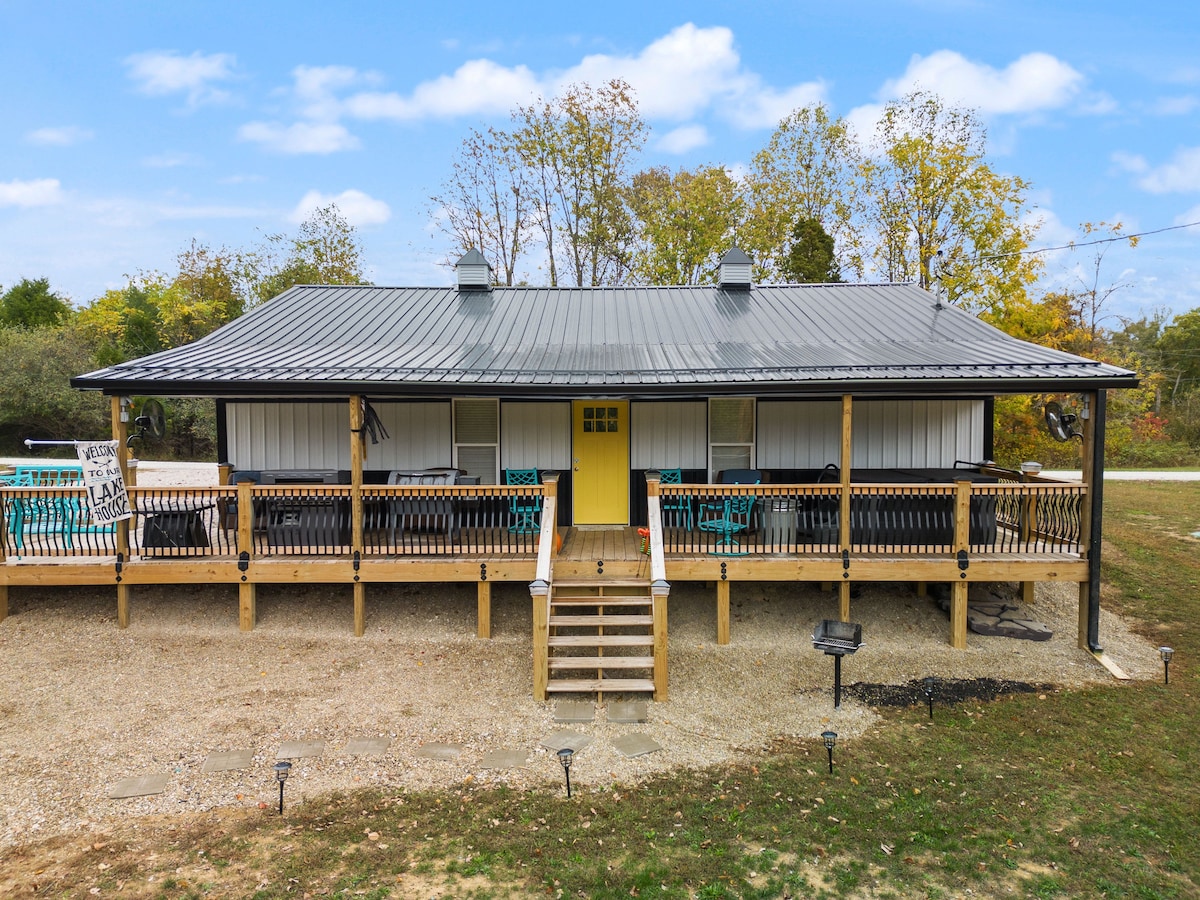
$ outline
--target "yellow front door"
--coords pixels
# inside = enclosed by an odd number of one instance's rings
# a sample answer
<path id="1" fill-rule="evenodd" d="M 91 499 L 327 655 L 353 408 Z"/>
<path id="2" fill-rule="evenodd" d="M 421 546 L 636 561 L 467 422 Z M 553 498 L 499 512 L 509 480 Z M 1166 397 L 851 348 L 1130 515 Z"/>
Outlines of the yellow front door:
<path id="1" fill-rule="evenodd" d="M 574 523 L 578 525 L 599 524 L 629 524 L 629 402 L 608 400 L 573 401 L 573 469 L 572 490 L 574 505 Z"/>

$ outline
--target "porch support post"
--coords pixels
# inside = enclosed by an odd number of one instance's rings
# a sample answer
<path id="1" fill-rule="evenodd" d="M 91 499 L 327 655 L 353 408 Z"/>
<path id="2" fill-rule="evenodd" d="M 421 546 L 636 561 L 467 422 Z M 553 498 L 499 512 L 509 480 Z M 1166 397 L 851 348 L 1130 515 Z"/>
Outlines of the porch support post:
<path id="1" fill-rule="evenodd" d="M 667 652 L 668 644 L 667 610 L 670 585 L 664 580 L 656 580 L 651 587 L 653 630 L 654 686 L 654 700 L 660 702 L 668 700 Z"/>
<path id="2" fill-rule="evenodd" d="M 1088 565 L 1088 581 L 1080 583 L 1078 642 L 1080 648 L 1099 654 L 1103 649 L 1099 642 L 1100 584 L 1106 407 L 1106 392 L 1098 389 L 1085 397 L 1088 402 L 1088 417 L 1083 420 L 1083 481 L 1087 488 L 1080 510 L 1081 550 L 1086 554 Z"/>
<path id="3" fill-rule="evenodd" d="M 362 474 L 365 449 L 363 427 L 364 417 L 363 398 L 359 395 L 350 395 L 349 406 L 351 465 L 351 492 L 352 554 L 362 556 L 364 549 L 364 507 L 362 493 Z M 361 638 L 365 631 L 365 584 L 359 580 L 356 572 L 353 587 L 354 635 Z"/>
<path id="4" fill-rule="evenodd" d="M 957 649 L 967 649 L 967 626 L 968 584 L 965 570 L 960 570 L 958 579 L 952 583 L 951 594 L 951 645 Z M 964 480 L 956 482 L 954 529 L 954 550 L 960 559 L 965 559 L 969 549 L 971 482 Z"/>
<path id="5" fill-rule="evenodd" d="M 530 588 L 532 602 L 533 638 L 533 698 L 538 701 L 545 701 L 547 697 L 548 673 L 548 655 L 550 584 L 541 578 L 531 583 Z"/>
<path id="6" fill-rule="evenodd" d="M 119 396 L 111 396 L 111 415 L 112 437 L 117 443 L 117 458 L 124 482 L 129 484 L 129 453 L 127 445 L 128 433 L 128 411 L 125 399 Z M 116 585 L 117 625 L 123 630 L 129 626 L 129 612 L 130 586 L 120 579 Z M 117 521 L 115 531 L 116 551 L 120 559 L 128 561 L 130 550 L 129 531 L 130 519 Z"/>
<path id="7" fill-rule="evenodd" d="M 841 552 L 845 553 L 849 551 L 851 540 L 851 524 L 850 520 L 851 498 L 851 463 L 853 402 L 852 395 L 847 394 L 842 397 L 840 466 L 841 492 L 839 502 L 839 543 Z M 839 590 L 839 617 L 841 621 L 849 621 L 851 593 L 850 573 L 848 569 L 843 571 L 843 578 Z"/>
<path id="8" fill-rule="evenodd" d="M 491 583 L 483 580 L 477 582 L 477 638 L 488 639 L 492 638 L 491 627 Z"/>
<path id="9" fill-rule="evenodd" d="M 726 645 L 730 643 L 730 584 L 728 580 L 719 580 L 717 584 L 717 645 Z"/>
<path id="10" fill-rule="evenodd" d="M 6 517 L 0 515 L 0 567 L 6 564 L 6 553 L 5 549 L 7 538 L 7 526 Z M 0 621 L 6 620 L 8 613 L 8 587 L 7 583 L 0 583 Z"/>
<path id="11" fill-rule="evenodd" d="M 366 585 L 361 581 L 355 581 L 352 586 L 353 594 L 353 602 L 354 634 L 357 638 L 363 636 L 365 632 L 365 591 Z"/>
<path id="12" fill-rule="evenodd" d="M 239 629 L 244 632 L 252 631 L 256 623 L 256 584 L 248 580 L 248 569 L 254 554 L 254 537 L 253 482 L 243 481 L 237 485 L 238 495 L 238 520 L 237 543 L 239 554 L 239 567 L 244 563 L 247 567 L 242 572 L 239 588 Z"/>

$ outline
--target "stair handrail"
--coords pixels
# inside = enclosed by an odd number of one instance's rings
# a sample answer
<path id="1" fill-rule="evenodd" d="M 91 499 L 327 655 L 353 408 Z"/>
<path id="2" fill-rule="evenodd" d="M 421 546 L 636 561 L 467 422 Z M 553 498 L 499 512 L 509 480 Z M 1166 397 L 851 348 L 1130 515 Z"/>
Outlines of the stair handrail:
<path id="1" fill-rule="evenodd" d="M 556 510 L 558 473 L 547 473 L 542 477 L 545 491 L 541 516 L 537 561 L 535 578 L 548 584 L 552 583 L 552 560 L 555 549 L 557 533 L 557 514 Z"/>
<path id="2" fill-rule="evenodd" d="M 662 517 L 659 488 L 661 479 L 657 471 L 651 470 L 646 472 L 648 519 L 648 547 L 650 558 L 650 572 L 652 582 L 666 582 L 666 573 Z"/>
<path id="3" fill-rule="evenodd" d="M 533 607 L 533 695 L 535 700 L 546 701 L 549 673 L 549 617 L 554 553 L 557 533 L 556 512 L 558 473 L 548 473 L 543 476 L 544 491 L 535 579 L 530 585 L 530 590 Z"/>

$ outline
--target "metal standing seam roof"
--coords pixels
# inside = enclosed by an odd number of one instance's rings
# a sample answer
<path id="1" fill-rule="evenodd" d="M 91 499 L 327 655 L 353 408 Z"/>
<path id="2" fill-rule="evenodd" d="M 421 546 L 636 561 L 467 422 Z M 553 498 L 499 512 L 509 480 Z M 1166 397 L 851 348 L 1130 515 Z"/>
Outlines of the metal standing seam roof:
<path id="1" fill-rule="evenodd" d="M 296 286 L 197 342 L 76 377 L 73 386 L 111 393 L 185 395 L 313 395 L 525 394 L 573 396 L 601 391 L 632 396 L 745 391 L 808 393 L 911 393 L 1057 391 L 1135 386 L 1138 377 L 1131 371 L 1017 340 L 953 306 L 936 307 L 932 295 L 910 284 L 764 285 L 737 291 L 716 286 L 571 288 L 520 287 L 461 291 L 456 287 Z"/>

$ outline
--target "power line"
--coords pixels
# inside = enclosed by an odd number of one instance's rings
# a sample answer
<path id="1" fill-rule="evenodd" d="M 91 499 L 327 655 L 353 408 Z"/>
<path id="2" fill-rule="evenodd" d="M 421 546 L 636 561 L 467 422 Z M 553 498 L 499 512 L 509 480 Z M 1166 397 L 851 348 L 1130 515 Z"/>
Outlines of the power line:
<path id="1" fill-rule="evenodd" d="M 1161 228 L 1136 233 L 1102 238 L 1085 242 L 1074 242 L 1061 246 L 1022 250 L 999 254 L 977 257 L 982 260 L 1002 258 L 1019 255 L 1031 255 L 1069 249 L 1073 250 L 1078 248 L 1133 239 L 1162 233 L 1177 230 L 1200 226 L 1200 221 Z"/>

